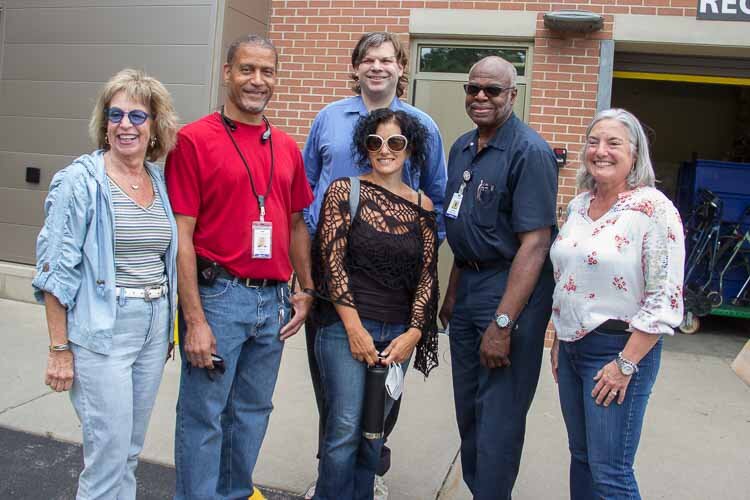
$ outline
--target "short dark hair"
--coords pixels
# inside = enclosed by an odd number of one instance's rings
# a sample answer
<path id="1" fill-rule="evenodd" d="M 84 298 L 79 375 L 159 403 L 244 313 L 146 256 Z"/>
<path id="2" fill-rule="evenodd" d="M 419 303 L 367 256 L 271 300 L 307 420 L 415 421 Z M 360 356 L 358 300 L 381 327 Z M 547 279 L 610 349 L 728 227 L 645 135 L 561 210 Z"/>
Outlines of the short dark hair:
<path id="1" fill-rule="evenodd" d="M 426 163 L 428 147 L 428 133 L 427 129 L 416 116 L 400 110 L 394 111 L 387 108 L 375 109 L 367 115 L 360 118 L 354 128 L 352 149 L 357 166 L 364 170 L 369 166 L 368 150 L 365 143 L 368 135 L 376 133 L 378 127 L 384 123 L 394 122 L 399 125 L 402 134 L 407 138 L 408 144 L 407 149 L 410 156 L 410 164 L 412 171 L 419 171 Z"/>
<path id="2" fill-rule="evenodd" d="M 408 82 L 406 71 L 408 67 L 408 56 L 405 48 L 396 35 L 388 32 L 370 32 L 362 35 L 355 47 L 351 56 L 351 61 L 353 68 L 357 68 L 371 48 L 380 46 L 384 43 L 390 42 L 394 48 L 396 60 L 403 69 L 403 73 L 398 82 L 396 92 L 397 98 L 404 95 Z M 354 82 L 352 89 L 356 94 L 361 94 L 361 87 L 356 72 L 352 72 L 351 77 Z"/>
<path id="3" fill-rule="evenodd" d="M 243 45 L 248 45 L 260 47 L 271 50 L 273 51 L 275 58 L 275 65 L 278 66 L 278 52 L 274 44 L 267 38 L 254 34 L 248 34 L 234 40 L 230 45 L 227 52 L 226 63 L 230 65 L 233 64 L 236 52 Z"/>

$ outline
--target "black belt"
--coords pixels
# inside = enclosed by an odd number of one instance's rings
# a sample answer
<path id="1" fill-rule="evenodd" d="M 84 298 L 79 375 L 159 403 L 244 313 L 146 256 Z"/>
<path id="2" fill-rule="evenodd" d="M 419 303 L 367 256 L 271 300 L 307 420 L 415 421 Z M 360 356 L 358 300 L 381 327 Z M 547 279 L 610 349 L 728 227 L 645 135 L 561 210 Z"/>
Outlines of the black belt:
<path id="1" fill-rule="evenodd" d="M 621 320 L 609 319 L 597 327 L 603 329 L 613 331 L 619 331 L 623 332 L 627 331 L 630 325 L 626 322 Z"/>
<path id="2" fill-rule="evenodd" d="M 221 277 L 233 280 L 236 278 L 237 282 L 249 288 L 255 288 L 271 286 L 276 286 L 281 282 L 280 280 L 270 279 L 241 278 L 233 275 L 221 266 L 217 266 L 217 277 Z"/>
<path id="3" fill-rule="evenodd" d="M 267 286 L 275 286 L 282 282 L 278 280 L 253 278 L 241 278 L 234 275 L 222 267 L 220 265 L 217 269 L 218 272 L 217 277 L 226 278 L 231 280 L 236 279 L 238 284 L 239 283 L 249 288 L 259 288 Z"/>
<path id="4" fill-rule="evenodd" d="M 478 271 L 488 269 L 505 269 L 510 267 L 508 261 L 504 260 L 486 261 L 464 260 L 456 259 L 455 262 L 456 266 L 460 269 L 471 269 Z"/>
<path id="5" fill-rule="evenodd" d="M 211 285 L 218 276 L 226 279 L 235 280 L 240 283 L 249 288 L 255 288 L 271 286 L 276 286 L 283 281 L 272 279 L 265 279 L 243 278 L 235 276 L 225 269 L 219 263 L 203 257 L 196 255 L 196 265 L 199 284 L 206 285 Z"/>

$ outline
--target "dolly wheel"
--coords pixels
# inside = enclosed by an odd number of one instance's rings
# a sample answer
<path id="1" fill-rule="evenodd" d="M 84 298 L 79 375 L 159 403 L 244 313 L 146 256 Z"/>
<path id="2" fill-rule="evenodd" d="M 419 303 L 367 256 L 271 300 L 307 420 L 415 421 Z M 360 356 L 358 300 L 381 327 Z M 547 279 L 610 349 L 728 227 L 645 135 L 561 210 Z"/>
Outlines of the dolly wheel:
<path id="1" fill-rule="evenodd" d="M 707 297 L 712 307 L 713 308 L 717 308 L 721 306 L 723 302 L 723 298 L 721 294 L 716 291 L 712 291 L 708 293 Z"/>
<path id="2" fill-rule="evenodd" d="M 699 330 L 700 326 L 700 322 L 699 318 L 690 312 L 686 312 L 682 322 L 679 327 L 679 330 L 683 333 L 689 335 L 693 335 Z"/>

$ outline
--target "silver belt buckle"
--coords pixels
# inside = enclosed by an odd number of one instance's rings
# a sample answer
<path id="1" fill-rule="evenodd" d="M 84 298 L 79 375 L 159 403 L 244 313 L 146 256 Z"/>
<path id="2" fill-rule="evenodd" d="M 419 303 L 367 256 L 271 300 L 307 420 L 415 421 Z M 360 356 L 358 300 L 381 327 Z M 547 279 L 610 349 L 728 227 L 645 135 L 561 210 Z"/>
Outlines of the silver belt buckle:
<path id="1" fill-rule="evenodd" d="M 144 301 L 148 302 L 161 297 L 162 286 L 155 286 L 153 287 L 148 287 L 144 289 Z"/>

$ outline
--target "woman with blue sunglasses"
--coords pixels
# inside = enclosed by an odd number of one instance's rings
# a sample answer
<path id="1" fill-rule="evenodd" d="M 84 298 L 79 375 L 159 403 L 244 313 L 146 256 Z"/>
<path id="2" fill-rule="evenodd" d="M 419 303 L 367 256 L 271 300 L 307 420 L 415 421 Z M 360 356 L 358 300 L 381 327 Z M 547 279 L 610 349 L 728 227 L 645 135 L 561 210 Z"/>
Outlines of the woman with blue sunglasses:
<path id="1" fill-rule="evenodd" d="M 127 69 L 116 74 L 102 89 L 90 119 L 89 132 L 98 149 L 77 159 L 54 176 L 45 203 L 45 221 L 37 241 L 37 273 L 33 283 L 37 299 L 45 304 L 50 341 L 45 383 L 55 391 L 70 391 L 71 400 L 83 428 L 84 468 L 79 477 L 77 499 L 136 499 L 135 471 L 168 352 L 176 304 L 176 267 L 177 233 L 161 170 L 152 162 L 165 155 L 176 143 L 177 119 L 169 93 L 160 82 L 140 71 Z"/>

